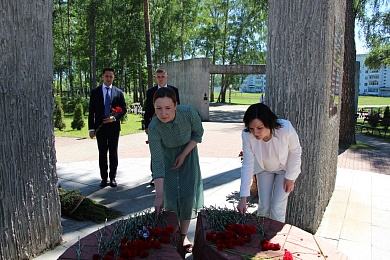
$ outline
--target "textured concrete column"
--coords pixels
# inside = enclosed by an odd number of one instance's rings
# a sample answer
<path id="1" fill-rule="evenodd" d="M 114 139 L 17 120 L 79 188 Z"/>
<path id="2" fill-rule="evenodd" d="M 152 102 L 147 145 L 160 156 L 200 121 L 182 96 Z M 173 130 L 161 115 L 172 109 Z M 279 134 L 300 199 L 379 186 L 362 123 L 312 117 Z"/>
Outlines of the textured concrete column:
<path id="1" fill-rule="evenodd" d="M 209 121 L 209 87 L 210 75 L 209 70 L 210 62 L 208 58 L 198 58 L 200 59 L 195 59 L 171 62 L 162 64 L 161 67 L 165 68 L 169 76 L 168 80 L 168 84 L 172 85 L 178 88 L 179 90 L 181 104 L 189 105 L 199 112 L 202 121 Z"/>

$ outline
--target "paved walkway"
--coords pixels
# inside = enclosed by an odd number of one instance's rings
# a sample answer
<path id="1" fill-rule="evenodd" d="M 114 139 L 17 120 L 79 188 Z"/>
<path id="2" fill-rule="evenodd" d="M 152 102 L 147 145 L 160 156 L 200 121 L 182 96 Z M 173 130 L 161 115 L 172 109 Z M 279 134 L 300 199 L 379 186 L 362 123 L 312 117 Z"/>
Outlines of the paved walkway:
<path id="1" fill-rule="evenodd" d="M 347 150 L 339 153 L 338 162 L 338 170 L 335 190 L 316 235 L 324 238 L 353 260 L 389 259 L 390 249 L 390 195 L 387 191 L 390 184 L 390 143 L 367 136 L 357 135 L 357 140 L 377 148 L 375 149 Z M 148 147 L 145 142 L 147 136 L 143 133 L 120 137 L 119 150 L 118 187 L 114 189 L 109 187 L 102 189 L 98 188 L 100 181 L 96 140 L 84 139 L 56 138 L 57 170 L 60 185 L 66 189 L 78 188 L 83 194 L 108 206 L 120 210 L 127 215 L 147 209 L 153 205 L 154 197 L 154 189 L 148 185 L 150 178 L 150 161 Z M 241 142 L 242 116 L 247 106 L 227 106 L 210 108 L 210 122 L 203 122 L 205 132 L 202 143 L 198 146 L 205 191 L 205 205 L 233 208 L 239 196 L 240 176 L 240 160 L 237 155 L 241 150 Z M 63 218 L 62 222 L 64 244 L 36 258 L 40 260 L 49 259 L 57 259 L 67 248 L 75 243 L 81 238 L 103 226 L 88 222 L 79 222 Z M 195 228 L 195 222 L 191 221 L 189 236 L 193 240 Z M 186 259 L 193 259 L 190 254 Z M 256 209 L 254 204 L 252 212 Z"/>

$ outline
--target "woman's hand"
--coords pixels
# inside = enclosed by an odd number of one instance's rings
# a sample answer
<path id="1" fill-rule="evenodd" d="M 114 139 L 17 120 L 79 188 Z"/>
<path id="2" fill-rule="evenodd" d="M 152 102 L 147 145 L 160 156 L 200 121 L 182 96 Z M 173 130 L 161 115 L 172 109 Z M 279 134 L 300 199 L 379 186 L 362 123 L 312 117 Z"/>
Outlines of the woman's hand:
<path id="1" fill-rule="evenodd" d="M 246 210 L 246 197 L 241 197 L 237 207 L 238 211 L 242 214 L 245 214 Z"/>
<path id="2" fill-rule="evenodd" d="M 179 167 L 183 165 L 184 161 L 186 156 L 185 156 L 181 154 L 175 159 L 175 160 L 174 164 L 172 168 L 173 170 L 177 170 Z"/>
<path id="3" fill-rule="evenodd" d="M 179 156 L 176 158 L 174 164 L 172 168 L 173 170 L 177 170 L 180 166 L 182 166 L 186 157 L 197 144 L 198 143 L 193 140 L 191 140 L 186 146 Z"/>
<path id="4" fill-rule="evenodd" d="M 284 182 L 284 189 L 286 193 L 289 193 L 293 191 L 294 189 L 294 181 L 292 180 L 285 179 Z"/>
<path id="5" fill-rule="evenodd" d="M 162 212 L 164 205 L 164 199 L 162 197 L 158 197 L 156 196 L 154 204 L 156 215 L 158 215 Z"/>
<path id="6" fill-rule="evenodd" d="M 155 199 L 154 204 L 156 215 L 159 215 L 162 211 L 164 207 L 164 178 L 158 178 L 154 180 L 155 188 Z"/>

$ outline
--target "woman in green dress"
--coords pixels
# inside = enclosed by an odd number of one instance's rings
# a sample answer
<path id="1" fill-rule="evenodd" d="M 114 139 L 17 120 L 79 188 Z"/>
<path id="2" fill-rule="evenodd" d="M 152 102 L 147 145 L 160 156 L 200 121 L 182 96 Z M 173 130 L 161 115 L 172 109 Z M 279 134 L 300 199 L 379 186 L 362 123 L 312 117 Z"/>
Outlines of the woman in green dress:
<path id="1" fill-rule="evenodd" d="M 148 131 L 148 139 L 151 156 L 153 177 L 155 181 L 155 190 L 156 192 L 154 205 L 156 214 L 160 214 L 163 208 L 167 211 L 175 211 L 180 222 L 180 231 L 183 238 L 183 244 L 187 252 L 191 252 L 192 246 L 187 237 L 188 230 L 191 219 L 196 217 L 197 211 L 203 207 L 203 184 L 200 169 L 197 144 L 201 142 L 204 131 L 199 114 L 189 106 L 177 105 L 175 93 L 172 89 L 163 87 L 157 90 L 153 99 L 156 114 L 149 126 Z"/>

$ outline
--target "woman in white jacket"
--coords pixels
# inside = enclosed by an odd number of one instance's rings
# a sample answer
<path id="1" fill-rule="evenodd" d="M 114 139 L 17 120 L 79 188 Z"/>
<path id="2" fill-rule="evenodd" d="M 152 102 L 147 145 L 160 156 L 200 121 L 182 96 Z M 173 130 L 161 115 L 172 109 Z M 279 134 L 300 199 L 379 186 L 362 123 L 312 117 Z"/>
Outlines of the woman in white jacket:
<path id="1" fill-rule="evenodd" d="M 237 208 L 243 215 L 246 211 L 246 199 L 250 194 L 250 187 L 253 174 L 257 174 L 257 179 L 259 199 L 258 214 L 284 223 L 288 198 L 289 194 L 294 190 L 294 182 L 300 173 L 301 161 L 301 148 L 298 136 L 290 121 L 279 119 L 265 104 L 259 103 L 250 106 L 244 114 L 244 120 L 245 128 L 242 132 L 243 156 L 241 175 L 240 200 Z"/>

